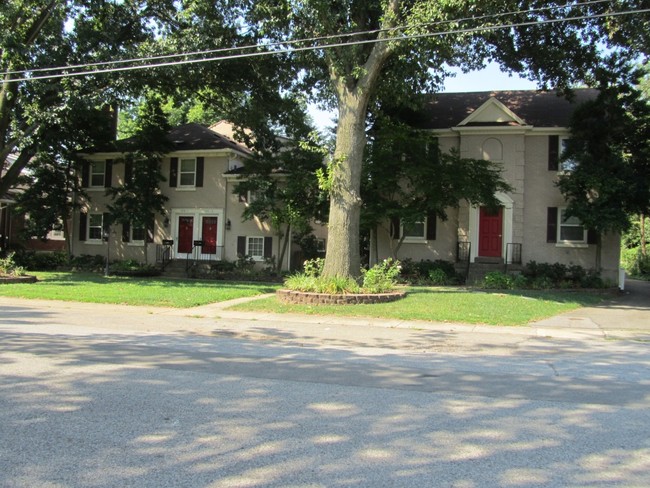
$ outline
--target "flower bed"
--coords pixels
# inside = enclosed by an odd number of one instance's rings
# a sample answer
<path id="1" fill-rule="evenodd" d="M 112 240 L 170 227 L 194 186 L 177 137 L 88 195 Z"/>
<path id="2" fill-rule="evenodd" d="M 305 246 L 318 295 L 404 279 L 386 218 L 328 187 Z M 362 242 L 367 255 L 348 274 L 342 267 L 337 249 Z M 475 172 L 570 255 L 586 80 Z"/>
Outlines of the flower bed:
<path id="1" fill-rule="evenodd" d="M 281 302 L 293 304 L 316 305 L 326 305 L 369 304 L 373 304 L 390 302 L 398 300 L 405 296 L 407 292 L 401 291 L 371 294 L 367 293 L 351 294 L 334 294 L 294 291 L 292 290 L 282 289 L 276 291 L 276 295 Z"/>

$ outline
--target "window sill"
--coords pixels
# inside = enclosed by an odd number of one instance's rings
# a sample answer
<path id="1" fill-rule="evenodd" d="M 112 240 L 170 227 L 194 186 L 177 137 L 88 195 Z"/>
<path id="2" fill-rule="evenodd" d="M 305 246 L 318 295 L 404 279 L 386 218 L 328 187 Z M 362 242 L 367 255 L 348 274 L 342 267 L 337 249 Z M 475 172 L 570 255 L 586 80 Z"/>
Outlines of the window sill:
<path id="1" fill-rule="evenodd" d="M 180 192 L 187 191 L 196 191 L 196 187 L 192 186 L 193 187 L 176 187 L 175 190 Z"/>
<path id="2" fill-rule="evenodd" d="M 130 241 L 126 243 L 128 247 L 129 246 L 136 247 L 140 247 L 144 246 L 144 241 Z"/>
<path id="3" fill-rule="evenodd" d="M 87 239 L 85 242 L 85 244 L 92 245 L 102 245 L 106 243 L 102 240 L 97 240 Z"/>
<path id="4" fill-rule="evenodd" d="M 587 248 L 590 246 L 586 243 L 582 242 L 558 242 L 560 243 L 556 243 L 556 247 L 561 248 Z"/>
<path id="5" fill-rule="evenodd" d="M 408 244 L 428 244 L 428 240 L 424 238 L 404 238 L 403 243 Z"/>
<path id="6" fill-rule="evenodd" d="M 87 191 L 93 192 L 104 191 L 108 189 L 110 189 L 109 188 L 102 186 L 98 186 L 94 187 L 89 187 L 83 188 Z"/>

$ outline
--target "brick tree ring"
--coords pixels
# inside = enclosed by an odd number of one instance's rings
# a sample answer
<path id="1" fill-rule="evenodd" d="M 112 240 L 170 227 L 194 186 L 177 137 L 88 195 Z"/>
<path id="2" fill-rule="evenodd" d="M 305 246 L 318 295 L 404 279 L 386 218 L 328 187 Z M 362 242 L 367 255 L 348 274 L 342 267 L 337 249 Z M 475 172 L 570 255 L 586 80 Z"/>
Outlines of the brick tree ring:
<path id="1" fill-rule="evenodd" d="M 276 291 L 276 295 L 281 302 L 292 304 L 317 305 L 326 305 L 369 304 L 384 303 L 398 300 L 406 296 L 406 292 L 402 291 L 372 294 L 334 294 L 294 291 L 293 290 L 282 289 Z"/>
<path id="2" fill-rule="evenodd" d="M 37 280 L 36 276 L 0 276 L 0 284 L 7 284 L 28 283 L 35 283 Z"/>

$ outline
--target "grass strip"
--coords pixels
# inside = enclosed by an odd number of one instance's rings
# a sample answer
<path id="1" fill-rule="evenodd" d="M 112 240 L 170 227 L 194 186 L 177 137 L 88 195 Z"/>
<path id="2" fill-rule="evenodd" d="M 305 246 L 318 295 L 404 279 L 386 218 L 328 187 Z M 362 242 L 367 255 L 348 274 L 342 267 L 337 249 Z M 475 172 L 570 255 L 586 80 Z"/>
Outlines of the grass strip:
<path id="1" fill-rule="evenodd" d="M 106 277 L 98 274 L 88 273 L 48 272 L 29 272 L 38 278 L 38 282 L 31 284 L 10 284 L 0 285 L 0 296 L 34 299 L 45 299 L 96 303 L 154 306 L 159 307 L 187 308 L 216 302 L 274 292 L 278 285 L 259 283 L 242 283 L 194 280 L 176 280 L 160 278 Z"/>
<path id="2" fill-rule="evenodd" d="M 405 298 L 394 302 L 369 305 L 323 305 L 315 306 L 282 304 L 275 297 L 258 300 L 234 306 L 228 309 L 242 311 L 344 316 L 353 317 L 367 317 L 406 320 L 416 320 L 459 323 L 518 326 L 549 317 L 585 306 L 596 305 L 604 299 L 603 295 L 585 292 L 551 291 L 516 291 L 496 292 L 457 288 L 425 287 L 409 287 Z"/>

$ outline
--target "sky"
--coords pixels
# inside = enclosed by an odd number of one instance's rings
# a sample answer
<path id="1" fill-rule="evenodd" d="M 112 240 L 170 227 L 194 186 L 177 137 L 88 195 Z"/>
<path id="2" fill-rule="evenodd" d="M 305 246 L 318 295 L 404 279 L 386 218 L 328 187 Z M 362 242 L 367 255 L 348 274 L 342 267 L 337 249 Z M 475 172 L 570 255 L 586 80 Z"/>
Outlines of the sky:
<path id="1" fill-rule="evenodd" d="M 534 82 L 522 78 L 516 75 L 511 76 L 501 71 L 496 63 L 492 63 L 482 70 L 478 71 L 473 71 L 465 74 L 459 71 L 454 78 L 447 78 L 443 92 L 495 91 L 493 90 L 532 90 L 537 88 Z M 335 113 L 318 110 L 315 106 L 310 106 L 309 111 L 318 129 L 323 133 L 334 126 L 333 120 Z"/>

